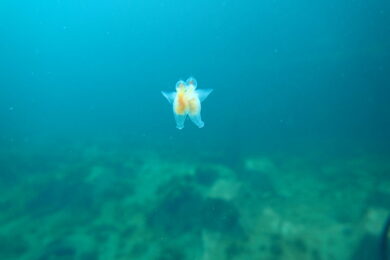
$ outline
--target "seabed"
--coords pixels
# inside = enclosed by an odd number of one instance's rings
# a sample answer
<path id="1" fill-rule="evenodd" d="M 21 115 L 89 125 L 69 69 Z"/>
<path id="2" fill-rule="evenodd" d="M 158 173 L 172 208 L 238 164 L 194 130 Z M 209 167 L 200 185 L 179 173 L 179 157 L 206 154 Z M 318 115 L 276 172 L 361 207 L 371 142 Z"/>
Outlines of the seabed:
<path id="1" fill-rule="evenodd" d="M 145 259 L 166 260 L 187 259 L 191 260 L 306 259 L 341 259 L 375 259 L 378 250 L 378 240 L 390 208 L 390 162 L 385 157 L 365 155 L 321 160 L 315 160 L 309 156 L 266 155 L 253 153 L 244 155 L 233 163 L 224 161 L 224 155 L 197 154 L 198 157 L 188 156 L 178 160 L 178 156 L 151 150 L 138 151 L 91 145 L 76 145 L 51 153 L 24 150 L 23 155 L 18 149 L 2 151 L 0 212 L 0 259 L 30 259 L 44 260 L 59 259 L 104 260 Z"/>

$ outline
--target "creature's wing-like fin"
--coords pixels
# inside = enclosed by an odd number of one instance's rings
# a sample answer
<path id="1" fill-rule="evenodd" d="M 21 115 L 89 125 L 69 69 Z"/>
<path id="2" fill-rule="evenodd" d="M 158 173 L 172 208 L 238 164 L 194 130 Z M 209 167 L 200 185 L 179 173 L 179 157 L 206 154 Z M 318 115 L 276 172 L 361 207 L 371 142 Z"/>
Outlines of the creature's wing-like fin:
<path id="1" fill-rule="evenodd" d="M 214 89 L 199 89 L 201 90 L 196 90 L 197 93 L 200 101 L 203 102 L 213 90 Z"/>
<path id="2" fill-rule="evenodd" d="M 184 124 L 187 114 L 179 115 L 175 113 L 174 116 L 175 114 L 176 127 L 180 130 L 184 128 Z"/>
<path id="3" fill-rule="evenodd" d="M 163 91 L 161 92 L 164 97 L 170 102 L 168 103 L 173 103 L 174 100 L 176 96 L 176 92 L 165 92 Z"/>
<path id="4" fill-rule="evenodd" d="M 194 124 L 200 128 L 202 128 L 204 125 L 204 123 L 201 118 L 201 114 L 199 113 L 197 113 L 192 115 L 190 114 L 189 116 L 191 120 Z"/>
<path id="5" fill-rule="evenodd" d="M 197 86 L 197 82 L 195 78 L 191 77 L 189 77 L 186 82 L 187 86 L 192 85 L 196 88 Z"/>

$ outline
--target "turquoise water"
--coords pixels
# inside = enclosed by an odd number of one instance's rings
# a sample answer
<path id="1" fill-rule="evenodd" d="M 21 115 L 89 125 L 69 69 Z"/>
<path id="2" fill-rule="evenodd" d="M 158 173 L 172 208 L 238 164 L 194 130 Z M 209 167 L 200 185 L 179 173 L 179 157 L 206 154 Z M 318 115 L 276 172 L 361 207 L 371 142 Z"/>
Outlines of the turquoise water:
<path id="1" fill-rule="evenodd" d="M 390 108 L 388 103 L 390 80 L 390 3 L 386 1 L 328 1 L 324 2 L 238 1 L 43 0 L 19 2 L 4 0 L 0 5 L 0 259 L 83 259 L 222 260 L 281 259 L 346 260 L 386 259 L 388 231 L 384 226 L 390 215 Z M 202 104 L 203 129 L 186 120 L 183 130 L 177 130 L 171 107 L 160 91 L 174 91 L 176 82 L 195 76 L 199 89 L 214 89 Z"/>

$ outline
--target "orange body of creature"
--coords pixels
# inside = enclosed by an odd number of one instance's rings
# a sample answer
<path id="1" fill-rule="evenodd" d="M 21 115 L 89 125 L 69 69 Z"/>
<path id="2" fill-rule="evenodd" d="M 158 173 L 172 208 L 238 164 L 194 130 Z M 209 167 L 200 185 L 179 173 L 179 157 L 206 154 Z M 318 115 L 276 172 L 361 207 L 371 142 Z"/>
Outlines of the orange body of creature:
<path id="1" fill-rule="evenodd" d="M 176 114 L 180 115 L 184 115 L 186 112 L 188 104 L 188 100 L 186 99 L 185 92 L 181 90 L 182 91 L 178 91 L 177 96 L 177 103 L 175 109 Z"/>

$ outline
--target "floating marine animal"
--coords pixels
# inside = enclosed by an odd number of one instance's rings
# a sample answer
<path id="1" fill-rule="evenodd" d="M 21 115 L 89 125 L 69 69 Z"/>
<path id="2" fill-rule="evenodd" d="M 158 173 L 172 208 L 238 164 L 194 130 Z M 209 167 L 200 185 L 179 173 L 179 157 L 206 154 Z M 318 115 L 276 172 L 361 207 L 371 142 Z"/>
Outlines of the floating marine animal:
<path id="1" fill-rule="evenodd" d="M 204 127 L 204 123 L 201 119 L 201 104 L 213 90 L 211 89 L 205 89 L 201 90 L 197 89 L 197 82 L 195 78 L 189 77 L 186 82 L 181 80 L 176 83 L 176 92 L 166 92 L 162 91 L 163 96 L 173 105 L 173 111 L 176 123 L 176 127 L 179 129 L 183 129 L 185 120 L 188 115 L 193 123 L 200 128 Z"/>

